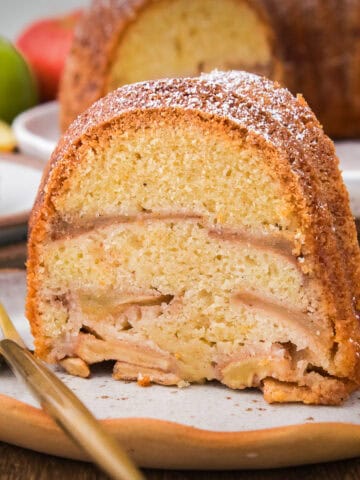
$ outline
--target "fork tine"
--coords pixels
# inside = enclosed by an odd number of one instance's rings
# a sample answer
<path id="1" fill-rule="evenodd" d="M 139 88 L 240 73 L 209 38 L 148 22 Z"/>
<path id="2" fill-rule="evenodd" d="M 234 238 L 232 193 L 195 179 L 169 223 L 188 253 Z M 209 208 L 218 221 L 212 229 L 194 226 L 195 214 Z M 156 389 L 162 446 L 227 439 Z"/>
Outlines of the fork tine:
<path id="1" fill-rule="evenodd" d="M 14 341 L 18 344 L 24 348 L 27 348 L 11 320 L 8 315 L 2 303 L 0 301 L 0 328 L 2 331 L 5 337 Z"/>
<path id="2" fill-rule="evenodd" d="M 115 480 L 145 480 L 143 475 L 113 437 L 109 435 L 88 409 L 79 399 L 55 374 L 46 368 L 44 364 L 30 353 L 8 315 L 4 307 L 0 301 L 0 328 L 3 332 L 6 339 L 0 340 L 0 356 L 2 354 L 14 371 L 20 375 L 30 390 L 40 402 L 41 406 L 72 439 L 92 458 L 94 462 Z"/>

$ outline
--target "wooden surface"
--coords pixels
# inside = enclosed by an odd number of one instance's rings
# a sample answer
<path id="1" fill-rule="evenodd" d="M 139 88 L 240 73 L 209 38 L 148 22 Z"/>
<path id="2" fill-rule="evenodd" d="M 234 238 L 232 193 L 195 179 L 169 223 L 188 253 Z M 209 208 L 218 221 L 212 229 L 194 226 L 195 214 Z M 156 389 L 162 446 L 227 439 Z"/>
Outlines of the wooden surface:
<path id="1" fill-rule="evenodd" d="M 55 479 L 78 480 L 105 480 L 108 478 L 91 464 L 69 460 L 42 454 L 0 442 L 0 480 L 51 480 Z M 283 469 L 262 471 L 216 472 L 174 471 L 144 470 L 146 478 L 150 480 L 273 480 L 353 480 L 360 479 L 360 457 L 359 459 L 349 460 L 330 463 Z M 26 247 L 24 243 L 19 243 L 14 245 L 0 247 L 0 268 L 24 268 L 26 257 Z M 358 234 L 360 231 L 360 222 L 357 222 Z"/>
<path id="2" fill-rule="evenodd" d="M 95 467 L 90 464 L 49 456 L 5 444 L 0 442 L 0 480 L 46 480 L 50 479 L 83 480 L 107 480 L 106 476 Z M 164 471 L 156 470 L 144 470 L 145 477 L 150 480 L 276 480 L 345 480 L 354 480 L 360 478 L 360 459 L 292 468 L 262 471 L 216 472 Z"/>
<path id="3" fill-rule="evenodd" d="M 26 254 L 26 244 L 23 242 L 5 246 L 0 246 L 0 269 L 9 268 L 16 268 L 21 269 L 25 268 Z"/>

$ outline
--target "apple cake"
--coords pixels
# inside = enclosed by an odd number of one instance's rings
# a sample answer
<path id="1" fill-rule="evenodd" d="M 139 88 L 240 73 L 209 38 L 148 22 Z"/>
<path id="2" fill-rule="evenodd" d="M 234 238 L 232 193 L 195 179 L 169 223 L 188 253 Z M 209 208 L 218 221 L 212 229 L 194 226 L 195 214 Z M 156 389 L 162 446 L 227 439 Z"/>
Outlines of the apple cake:
<path id="1" fill-rule="evenodd" d="M 35 340 L 36 354 L 48 362 L 61 363 L 70 373 L 88 377 L 92 363 L 114 360 L 113 378 L 180 386 L 215 379 L 233 389 L 260 388 L 268 402 L 340 403 L 359 385 L 359 249 L 348 197 L 338 167 L 334 147 L 303 98 L 262 77 L 247 72 L 215 72 L 197 77 L 150 81 L 124 86 L 102 98 L 77 119 L 61 139 L 48 165 L 30 218 L 27 313 Z"/>

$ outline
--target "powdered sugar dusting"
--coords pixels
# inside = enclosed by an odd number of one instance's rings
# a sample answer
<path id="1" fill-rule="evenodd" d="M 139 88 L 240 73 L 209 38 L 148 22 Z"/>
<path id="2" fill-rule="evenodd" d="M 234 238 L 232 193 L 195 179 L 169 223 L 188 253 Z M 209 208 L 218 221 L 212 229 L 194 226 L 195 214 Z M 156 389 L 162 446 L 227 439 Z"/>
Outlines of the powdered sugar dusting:
<path id="1" fill-rule="evenodd" d="M 250 73 L 233 71 L 225 72 L 214 71 L 199 78 L 175 79 L 167 79 L 139 83 L 122 87 L 98 102 L 89 110 L 84 124 L 84 116 L 80 116 L 71 129 L 72 136 L 74 130 L 81 129 L 81 133 L 95 125 L 114 118 L 128 111 L 139 109 L 146 110 L 152 109 L 179 108 L 198 111 L 230 120 L 250 132 L 256 133 L 277 147 L 288 148 L 310 140 L 307 124 L 311 123 L 321 129 L 312 112 L 306 105 L 299 102 L 285 89 L 264 78 Z M 287 128 L 288 135 L 278 135 L 281 128 Z"/>

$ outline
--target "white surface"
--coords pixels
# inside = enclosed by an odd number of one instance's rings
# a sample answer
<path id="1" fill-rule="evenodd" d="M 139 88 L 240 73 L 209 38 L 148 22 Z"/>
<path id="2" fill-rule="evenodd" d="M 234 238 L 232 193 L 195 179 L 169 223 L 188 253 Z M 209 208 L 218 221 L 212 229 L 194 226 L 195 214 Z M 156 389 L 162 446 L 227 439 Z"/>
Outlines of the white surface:
<path id="1" fill-rule="evenodd" d="M 15 40 L 21 31 L 31 22 L 39 19 L 40 18 L 51 17 L 68 12 L 73 9 L 86 6 L 90 3 L 90 0 L 10 0 L 0 0 L 0 35 L 7 37 L 11 40 Z"/>
<path id="2" fill-rule="evenodd" d="M 15 120 L 13 126 L 21 149 L 24 153 L 36 156 L 46 162 L 50 157 L 53 150 L 60 136 L 58 125 L 58 102 L 51 102 L 31 109 L 19 115 Z M 340 161 L 340 167 L 343 172 L 343 177 L 349 192 L 351 201 L 351 206 L 354 216 L 360 217 L 360 140 L 356 141 L 346 141 L 336 142 L 336 148 Z"/>
<path id="3" fill-rule="evenodd" d="M 137 417 L 167 420 L 203 429 L 222 432 L 253 430 L 311 422 L 344 422 L 360 424 L 360 394 L 354 394 L 346 404 L 340 407 L 318 407 L 299 405 L 267 405 L 259 392 L 249 391 L 234 391 L 215 383 L 204 385 L 195 385 L 182 389 L 171 387 L 153 386 L 146 388 L 139 387 L 136 383 L 125 383 L 111 379 L 111 371 L 99 368 L 91 379 L 82 379 L 63 373 L 59 373 L 60 378 L 81 398 L 98 418 L 122 418 Z M 25 273 L 7 273 L 1 272 L 0 277 L 0 298 L 29 346 L 31 341 L 28 325 L 23 315 L 25 292 Z M 23 385 L 17 381 L 7 369 L 3 368 L 0 372 L 0 393 L 13 397 L 31 405 L 38 406 Z"/>
<path id="4" fill-rule="evenodd" d="M 0 218 L 6 216 L 15 215 L 28 212 L 31 210 L 41 178 L 42 173 L 39 169 L 6 160 L 0 156 Z"/>
<path id="5" fill-rule="evenodd" d="M 18 142 L 20 149 L 23 153 L 37 157 L 45 162 L 47 162 L 60 136 L 58 121 L 59 115 L 57 102 L 50 102 L 35 107 L 22 113 L 14 120 L 13 125 L 14 132 Z"/>
<path id="6" fill-rule="evenodd" d="M 343 178 L 349 193 L 352 212 L 355 217 L 360 217 L 360 140 L 356 141 L 348 141 L 336 142 L 336 148 L 340 161 L 340 167 L 343 173 Z"/>

